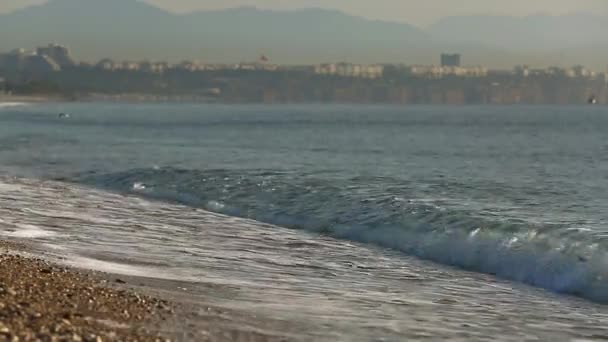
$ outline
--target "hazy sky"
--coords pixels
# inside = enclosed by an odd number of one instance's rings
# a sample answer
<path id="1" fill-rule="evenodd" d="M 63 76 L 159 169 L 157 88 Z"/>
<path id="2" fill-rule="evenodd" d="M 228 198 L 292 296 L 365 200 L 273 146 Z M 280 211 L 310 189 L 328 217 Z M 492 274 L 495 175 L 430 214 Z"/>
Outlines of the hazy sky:
<path id="1" fill-rule="evenodd" d="M 318 7 L 338 9 L 356 15 L 377 19 L 407 22 L 421 26 L 427 25 L 442 17 L 453 15 L 483 14 L 525 15 L 538 13 L 555 14 L 562 14 L 572 12 L 597 12 L 608 15 L 608 0 L 144 0 L 148 2 L 171 11 L 182 12 L 195 10 L 216 9 L 239 6 L 253 6 L 272 9 L 290 9 L 306 7 Z M 44 0 L 0 0 L 0 12 L 5 12 L 36 3 L 44 2 Z"/>

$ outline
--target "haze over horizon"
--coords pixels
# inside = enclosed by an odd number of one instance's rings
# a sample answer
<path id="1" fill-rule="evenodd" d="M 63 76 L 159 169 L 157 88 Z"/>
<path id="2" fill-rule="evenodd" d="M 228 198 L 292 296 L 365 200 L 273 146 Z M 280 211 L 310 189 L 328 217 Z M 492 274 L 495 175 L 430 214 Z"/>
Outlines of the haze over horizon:
<path id="1" fill-rule="evenodd" d="M 537 67 L 582 65 L 605 71 L 608 58 L 608 16 L 599 10 L 605 5 L 596 0 L 588 0 L 575 4 L 559 0 L 554 0 L 553 6 L 546 6 L 554 13 L 572 13 L 561 15 L 532 15 L 546 0 L 535 1 L 533 6 L 516 6 L 522 0 L 492 7 L 477 0 L 463 0 L 461 8 L 446 4 L 432 17 L 438 19 L 441 13 L 451 14 L 424 28 L 407 22 L 409 17 L 418 14 L 420 18 L 431 18 L 420 1 L 406 0 L 380 0 L 365 16 L 353 13 L 364 10 L 368 4 L 359 0 L 326 0 L 321 7 L 321 0 L 297 0 L 280 2 L 276 0 L 225 0 L 220 5 L 219 0 L 200 2 L 181 0 L 87 0 L 3 0 L 0 9 L 6 10 L 31 5 L 26 8 L 0 15 L 0 52 L 6 52 L 18 47 L 31 48 L 53 42 L 68 46 L 79 60 L 93 62 L 105 57 L 122 60 L 166 60 L 175 62 L 187 59 L 200 60 L 211 63 L 236 63 L 254 60 L 262 54 L 269 56 L 274 64 L 313 64 L 331 62 L 418 64 L 437 63 L 441 52 L 463 53 L 463 65 L 480 65 L 493 68 L 507 68 L 523 64 Z M 378 12 L 391 10 L 404 21 L 399 23 Z M 472 13 L 486 10 L 497 15 L 476 15 Z M 387 20 L 381 21 L 368 19 L 377 16 Z M 191 13 L 175 13 L 187 9 L 195 11 Z M 296 11 L 290 11 L 300 7 L 309 8 Z"/>
<path id="2" fill-rule="evenodd" d="M 139 0 L 171 12 L 184 13 L 203 10 L 215 10 L 246 6 L 252 6 L 262 9 L 285 10 L 308 8 L 318 8 L 339 10 L 349 14 L 372 19 L 410 23 L 419 27 L 426 27 L 446 17 L 455 16 L 480 15 L 525 16 L 538 14 L 559 15 L 577 13 L 608 14 L 608 1 L 602 0 L 581 0 L 576 2 L 569 0 L 514 0 L 507 2 L 480 0 L 462 0 L 458 2 L 446 2 L 442 0 L 378 0 L 373 2 L 365 0 L 213 0 Z M 47 0 L 3 0 L 0 4 L 0 13 L 5 13 L 30 6 L 47 2 Z"/>

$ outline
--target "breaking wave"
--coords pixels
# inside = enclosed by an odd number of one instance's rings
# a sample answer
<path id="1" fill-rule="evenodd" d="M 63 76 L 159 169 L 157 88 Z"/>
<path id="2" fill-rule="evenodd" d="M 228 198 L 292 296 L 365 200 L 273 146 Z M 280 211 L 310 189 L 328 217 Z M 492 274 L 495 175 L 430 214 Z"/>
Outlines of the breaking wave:
<path id="1" fill-rule="evenodd" d="M 294 174 L 277 172 L 212 170 L 206 171 L 156 167 L 109 174 L 83 174 L 75 179 L 80 182 L 121 192 L 134 193 L 151 198 L 179 203 L 233 216 L 248 218 L 267 223 L 324 234 L 333 237 L 388 248 L 424 259 L 468 270 L 490 274 L 561 293 L 575 295 L 599 302 L 608 303 L 608 262 L 605 242 L 600 235 L 586 229 L 553 224 L 541 224 L 505 217 L 488 217 L 475 212 L 438 205 L 431 199 L 417 199 L 406 183 L 384 179 L 359 177 L 345 180 L 338 177 Z"/>

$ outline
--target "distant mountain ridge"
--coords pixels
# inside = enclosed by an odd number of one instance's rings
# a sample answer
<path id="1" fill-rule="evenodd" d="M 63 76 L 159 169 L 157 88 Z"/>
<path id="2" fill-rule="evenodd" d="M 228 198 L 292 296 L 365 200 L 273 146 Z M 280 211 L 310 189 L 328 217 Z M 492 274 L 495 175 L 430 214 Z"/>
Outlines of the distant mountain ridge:
<path id="1" fill-rule="evenodd" d="M 608 40 L 602 32 L 608 32 L 608 18 L 583 14 L 558 17 L 541 16 L 524 18 L 475 16 L 446 18 L 424 31 L 409 24 L 370 20 L 345 14 L 337 10 L 309 9 L 290 11 L 274 11 L 245 7 L 214 11 L 174 14 L 136 0 L 51 0 L 47 3 L 0 15 L 0 52 L 19 47 L 29 48 L 54 42 L 69 46 L 78 58 L 93 61 L 104 58 L 139 60 L 145 59 L 178 61 L 184 59 L 198 59 L 211 62 L 238 62 L 252 60 L 261 54 L 267 54 L 275 63 L 302 64 L 343 61 L 366 63 L 392 63 L 425 64 L 437 63 L 440 52 L 462 52 L 466 64 L 479 64 L 503 67 L 521 63 L 538 64 L 576 64 L 579 59 L 603 68 L 608 61 Z"/>

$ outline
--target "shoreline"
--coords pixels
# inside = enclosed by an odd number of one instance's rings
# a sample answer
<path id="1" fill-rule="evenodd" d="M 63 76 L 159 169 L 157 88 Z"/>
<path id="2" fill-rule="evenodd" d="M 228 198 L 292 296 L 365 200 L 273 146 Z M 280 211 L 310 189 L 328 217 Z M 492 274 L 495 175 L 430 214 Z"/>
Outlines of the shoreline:
<path id="1" fill-rule="evenodd" d="M 536 288 L 410 258 L 390 261 L 393 253 L 323 238 L 302 239 L 301 234 L 269 235 L 268 227 L 242 226 L 237 218 L 222 222 L 199 216 L 189 208 L 135 199 L 120 201 L 125 196 L 102 193 L 106 202 L 95 201 L 95 190 L 83 193 L 66 189 L 64 184 L 50 182 L 58 192 L 44 191 L 43 187 L 33 188 L 5 185 L 6 199 L 5 215 L 22 207 L 30 208 L 40 201 L 49 202 L 60 196 L 68 202 L 47 207 L 38 220 L 30 221 L 26 218 L 36 212 L 27 212 L 6 225 L 8 241 L 15 241 L 9 249 L 36 261 L 39 256 L 55 265 L 68 265 L 67 272 L 59 272 L 57 278 L 69 277 L 72 272 L 98 279 L 102 289 L 115 288 L 119 291 L 127 288 L 137 295 L 143 294 L 168 301 L 175 310 L 163 317 L 141 315 L 143 320 L 134 322 L 147 334 L 137 340 L 155 341 L 157 333 L 177 341 L 368 341 L 377 336 L 392 336 L 394 340 L 423 338 L 484 340 L 488 337 L 513 333 L 519 339 L 530 335 L 547 341 L 558 335 L 583 338 L 595 333 L 596 326 L 605 326 L 604 307 L 581 299 L 552 293 Z M 125 217 L 144 226 L 164 215 L 168 210 L 176 210 L 174 214 L 214 228 L 205 235 L 212 245 L 227 239 L 225 248 L 229 248 L 231 238 L 244 227 L 254 228 L 253 235 L 244 235 L 250 249 L 260 245 L 273 253 L 261 256 L 280 268 L 274 272 L 251 265 L 252 258 L 241 264 L 230 258 L 213 258 L 210 263 L 199 263 L 200 273 L 194 277 L 163 276 L 161 272 L 134 272 L 129 269 L 95 267 L 81 261 L 72 262 L 77 255 L 62 249 L 52 249 L 45 238 L 45 224 L 63 228 L 68 221 L 79 217 L 56 209 L 65 209 L 75 198 L 79 204 L 71 209 L 86 212 L 97 218 L 116 216 L 116 227 L 123 227 Z M 145 266 L 154 259 L 144 258 L 132 264 L 128 259 L 102 249 L 96 253 L 81 253 L 86 257 L 108 264 Z M 306 259 L 311 254 L 305 249 L 309 244 L 315 247 L 315 252 L 331 257 L 331 267 L 311 266 L 294 270 L 301 255 Z M 251 274 L 253 279 L 232 273 L 220 278 L 213 268 L 233 270 L 244 266 L 244 274 Z M 49 271 L 39 271 L 32 277 L 20 278 L 23 288 L 35 287 L 38 274 L 47 275 Z M 64 297 L 44 293 L 27 296 L 22 302 L 45 300 Z M 96 227 L 94 221 L 75 220 L 70 227 L 79 231 L 90 224 Z M 383 308 L 386 316 L 379 319 L 367 309 Z M 179 234 L 176 224 L 162 220 L 164 228 Z M 22 268 L 17 266 L 7 270 L 3 261 L 1 273 L 11 275 Z M 540 304 L 552 314 L 539 316 L 534 309 Z M 581 317 L 572 317 L 562 311 L 580 310 Z M 95 211 L 94 207 L 104 207 L 103 202 L 112 205 L 109 211 Z M 36 203 L 20 197 L 24 193 L 36 196 Z M 344 284 L 353 280 L 356 287 L 340 290 Z M 380 289 L 390 291 L 376 300 L 374 296 Z M 280 236 L 286 236 L 270 247 L 266 243 Z M 263 245 L 252 243 L 251 236 L 258 236 Z M 122 216 L 116 205 L 128 211 L 130 216 Z M 124 310 L 120 301 L 114 310 L 119 313 Z M 383 328 L 398 323 L 398 331 Z M 286 257 L 279 265 L 273 255 Z M 527 315 L 522 318 L 518 312 L 522 305 Z M 373 265 L 371 260 L 381 260 L 381 268 Z M 122 323 L 123 318 L 119 315 L 110 321 Z M 101 340 L 136 340 L 115 337 Z M 447 326 L 439 330 L 439 318 Z M 110 229 L 112 225 L 105 221 L 99 223 Z M 471 302 L 471 293 L 481 296 Z M 90 320 L 71 322 L 87 325 Z M 70 292 L 89 291 L 81 287 Z M 203 244 L 204 249 L 213 252 L 213 248 Z M 363 281 L 374 281 L 368 288 Z M 360 270 L 351 265 L 363 265 Z M 279 280 L 283 273 L 288 279 Z"/>
<path id="2" fill-rule="evenodd" d="M 28 245 L 0 240 L 0 340 L 32 341 L 36 340 L 105 341 L 117 340 L 128 341 L 170 341 L 157 328 L 161 322 L 166 321 L 174 312 L 173 305 L 166 300 L 153 297 L 132 290 L 118 277 L 113 283 L 93 272 L 81 272 L 75 269 L 63 267 L 48 261 L 28 255 Z"/>
<path id="3" fill-rule="evenodd" d="M 580 107 L 593 107 L 604 108 L 608 107 L 608 103 L 599 103 L 595 104 L 583 103 L 569 103 L 565 104 L 553 103 L 457 103 L 453 104 L 443 103 L 410 103 L 406 104 L 389 102 L 374 102 L 364 103 L 343 101 L 325 102 L 298 102 L 300 101 L 288 102 L 241 101 L 241 100 L 228 101 L 215 99 L 199 98 L 195 96 L 183 95 L 177 95 L 169 96 L 149 94 L 96 94 L 92 95 L 72 98 L 61 96 L 29 95 L 18 96 L 12 95 L 0 95 L 0 105 L 7 103 L 12 104 L 75 103 L 141 104 L 190 104 L 213 105 L 238 105 L 249 106 L 253 105 L 268 106 L 278 106 L 293 105 L 297 106 L 316 105 L 343 106 L 369 106 L 412 107 L 491 107 L 495 106 L 502 107 L 522 106 L 539 107 L 553 106 Z"/>
<path id="4" fill-rule="evenodd" d="M 34 244 L 27 242 L 0 239 L 0 341 L 75 341 L 94 342 L 117 341 L 148 341 L 155 342 L 208 341 L 229 342 L 236 341 L 259 342 L 283 342 L 295 340 L 292 334 L 296 329 L 290 324 L 243 311 L 217 307 L 199 297 L 205 293 L 194 294 L 189 290 L 194 284 L 184 281 L 150 278 L 133 275 L 116 274 L 65 264 Z M 223 287 L 210 284 L 195 284 L 211 292 L 226 292 Z"/>
<path id="5" fill-rule="evenodd" d="M 27 96 L 5 95 L 0 95 L 0 104 L 5 103 L 40 103 L 57 102 L 61 102 L 67 100 L 63 98 L 55 96 L 56 97 L 48 96 L 37 95 Z"/>

